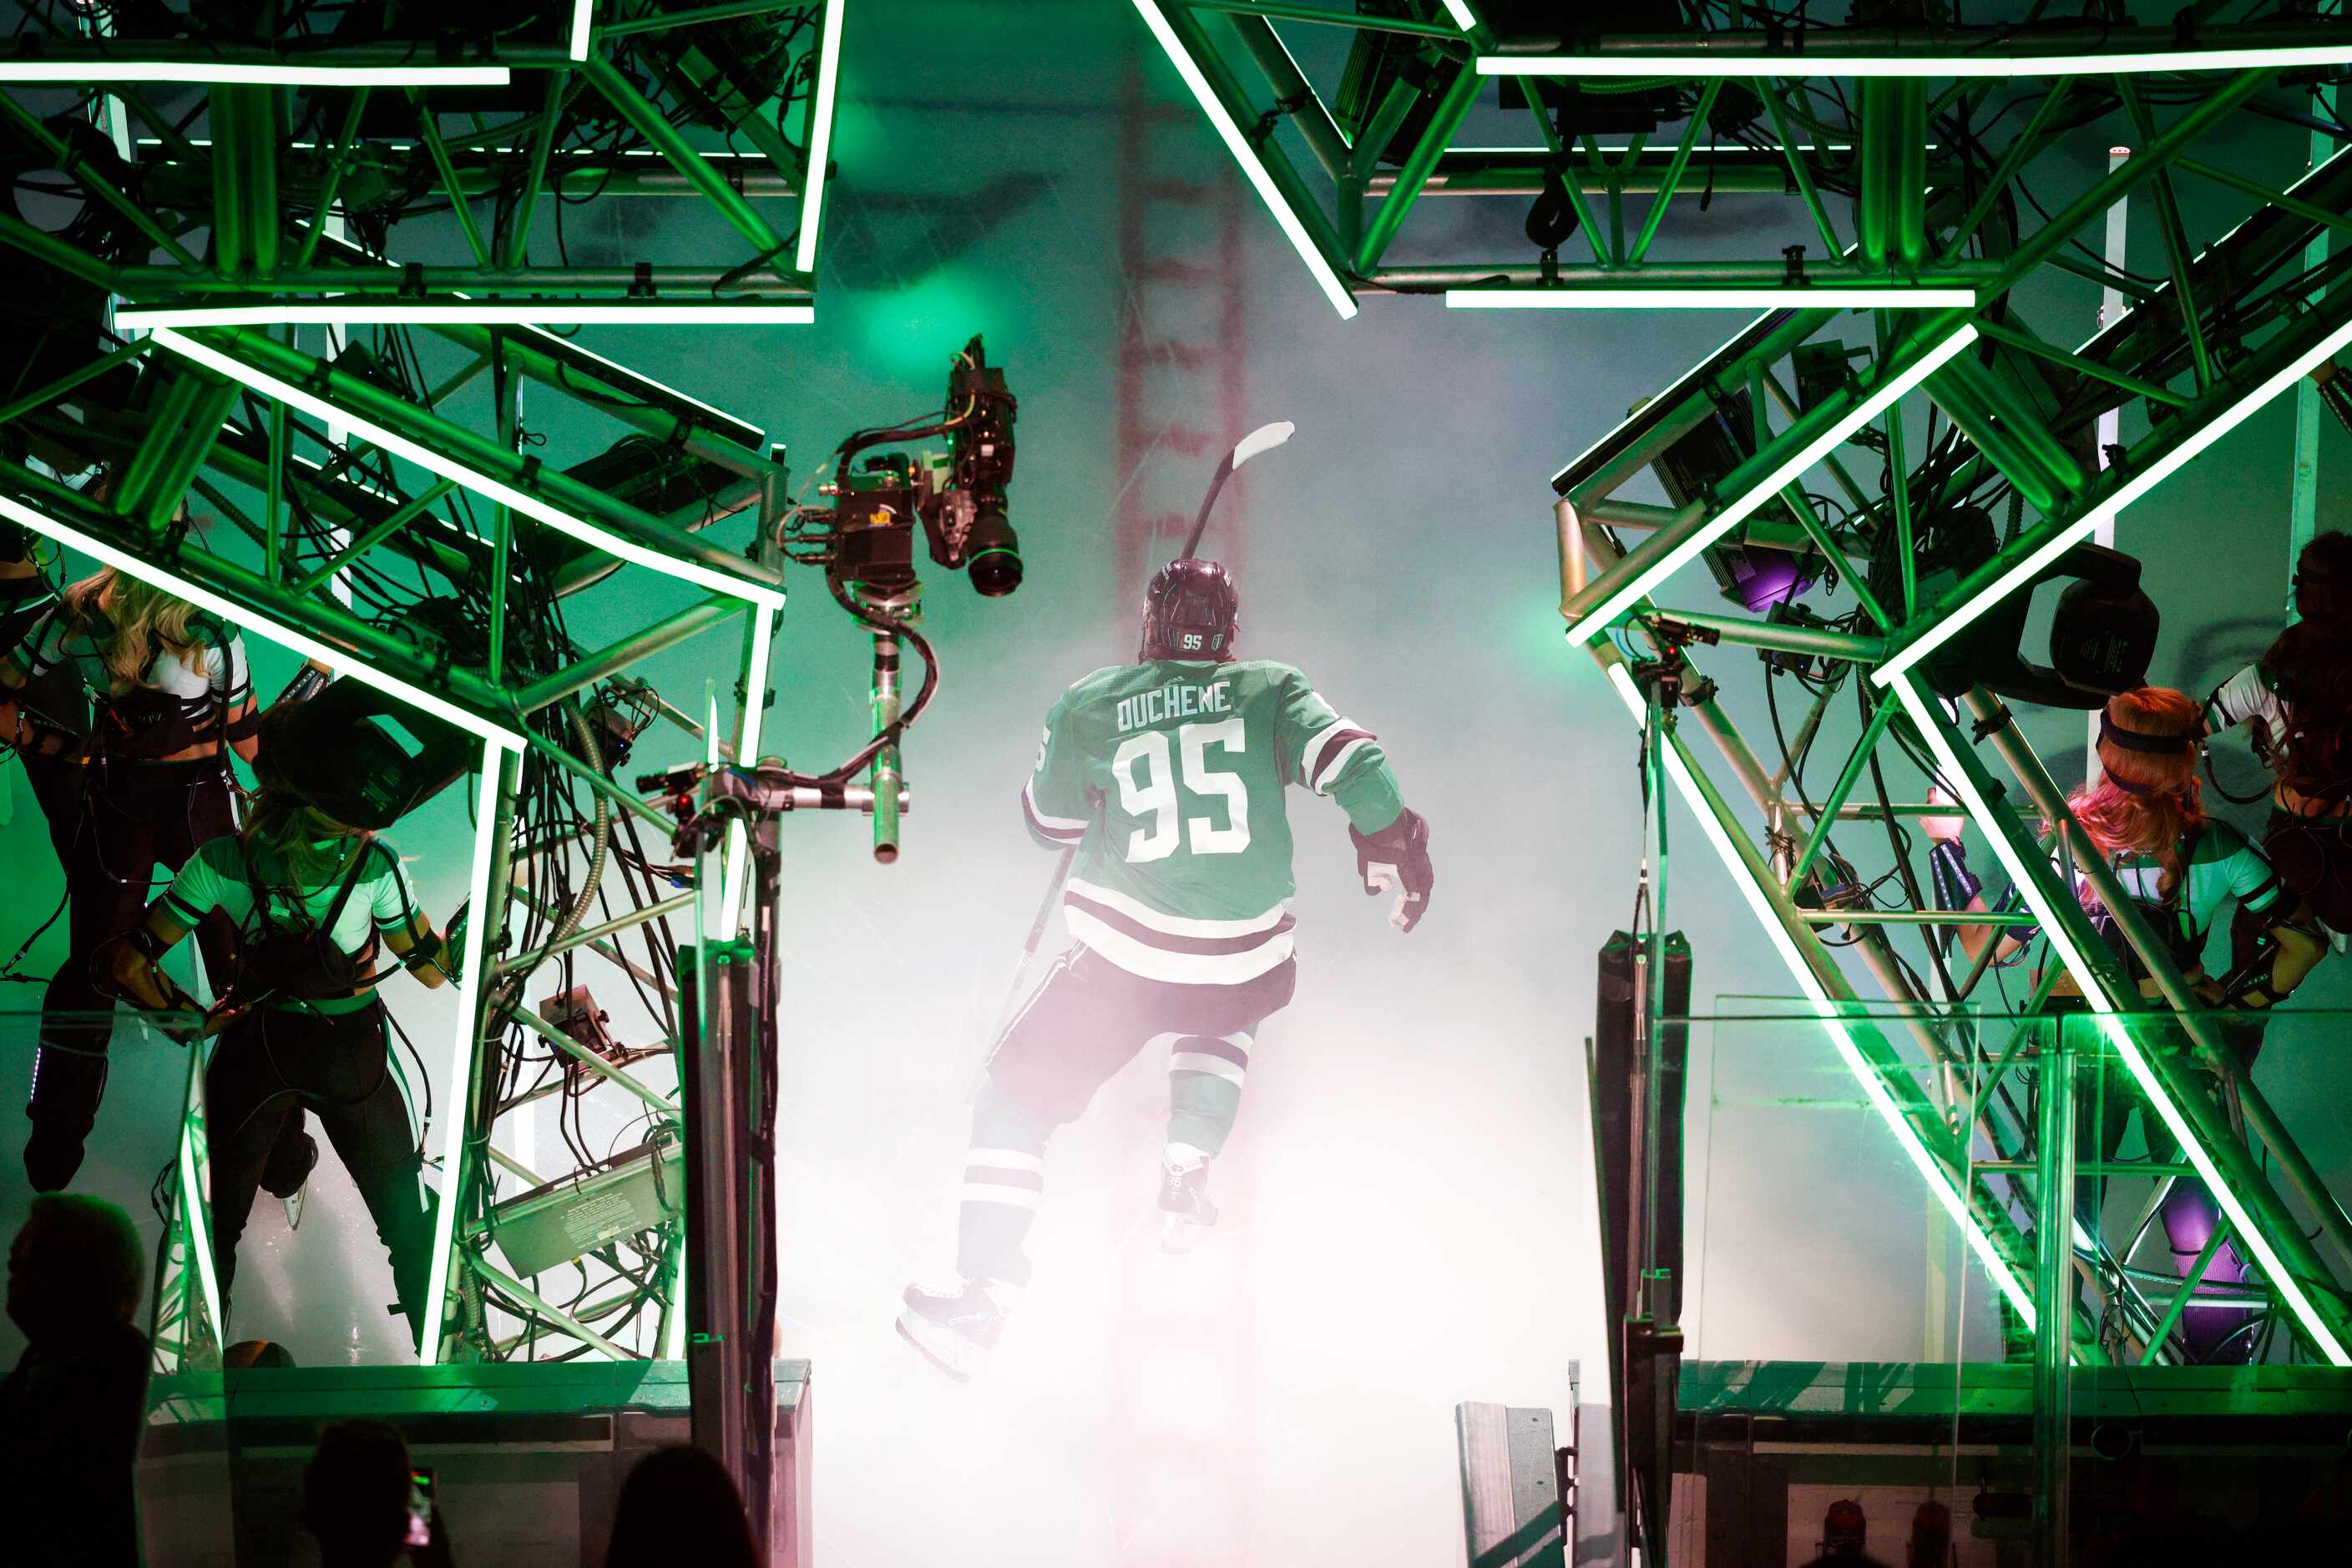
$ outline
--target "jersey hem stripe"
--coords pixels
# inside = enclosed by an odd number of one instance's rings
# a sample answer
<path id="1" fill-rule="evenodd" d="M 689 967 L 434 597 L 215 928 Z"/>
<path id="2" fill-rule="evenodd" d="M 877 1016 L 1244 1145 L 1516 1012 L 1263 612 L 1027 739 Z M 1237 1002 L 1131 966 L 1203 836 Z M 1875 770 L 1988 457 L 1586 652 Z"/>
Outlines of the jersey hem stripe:
<path id="1" fill-rule="evenodd" d="M 1145 942 L 1096 918 L 1088 910 L 1066 901 L 1065 917 L 1074 939 L 1112 964 L 1139 977 L 1176 984 L 1236 984 L 1254 980 L 1292 958 L 1294 941 L 1286 927 L 1254 947 L 1241 952 L 1204 954 L 1166 949 Z"/>
<path id="2" fill-rule="evenodd" d="M 1291 921 L 1286 900 L 1279 901 L 1257 916 L 1224 920 L 1181 917 L 1165 913 L 1131 896 L 1074 876 L 1065 883 L 1066 893 L 1077 894 L 1096 904 L 1105 906 L 1153 932 L 1155 936 L 1219 938 L 1268 931 L 1279 926 L 1286 928 Z"/>

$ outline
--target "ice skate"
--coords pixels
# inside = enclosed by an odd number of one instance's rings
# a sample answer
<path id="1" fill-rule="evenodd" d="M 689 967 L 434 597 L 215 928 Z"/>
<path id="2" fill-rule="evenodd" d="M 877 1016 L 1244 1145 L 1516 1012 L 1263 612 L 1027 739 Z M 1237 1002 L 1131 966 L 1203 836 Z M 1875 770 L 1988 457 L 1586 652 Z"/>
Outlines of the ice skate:
<path id="1" fill-rule="evenodd" d="M 1162 1250 L 1176 1253 L 1192 1250 L 1201 1229 L 1215 1224 L 1219 1213 L 1205 1193 L 1207 1167 L 1205 1163 L 1185 1168 L 1171 1163 L 1163 1164 L 1159 1205 L 1162 1213 Z"/>
<path id="2" fill-rule="evenodd" d="M 942 1289 L 911 1283 L 903 1293 L 904 1305 L 897 1320 L 898 1332 L 947 1374 L 960 1382 L 969 1382 L 994 1348 L 1007 1314 L 1004 1287 L 987 1280 L 959 1280 Z"/>

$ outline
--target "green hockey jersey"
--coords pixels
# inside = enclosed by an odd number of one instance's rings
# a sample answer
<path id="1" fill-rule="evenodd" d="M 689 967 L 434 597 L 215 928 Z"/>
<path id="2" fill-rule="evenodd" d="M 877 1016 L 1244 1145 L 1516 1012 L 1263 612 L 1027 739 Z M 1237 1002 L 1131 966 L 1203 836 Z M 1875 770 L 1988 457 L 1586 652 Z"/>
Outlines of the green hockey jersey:
<path id="1" fill-rule="evenodd" d="M 1274 968 L 1292 955 L 1292 844 L 1284 791 L 1295 784 L 1337 799 L 1360 831 L 1376 832 L 1392 824 L 1402 807 L 1396 780 L 1372 733 L 1337 714 L 1297 669 L 1275 662 L 1159 661 L 1103 668 L 1073 685 L 1052 709 L 1023 803 L 1029 831 L 1043 845 L 1078 851 L 1064 893 L 1064 914 L 1076 940 L 1125 970 L 1152 979 L 1188 984 L 1241 984 Z"/>

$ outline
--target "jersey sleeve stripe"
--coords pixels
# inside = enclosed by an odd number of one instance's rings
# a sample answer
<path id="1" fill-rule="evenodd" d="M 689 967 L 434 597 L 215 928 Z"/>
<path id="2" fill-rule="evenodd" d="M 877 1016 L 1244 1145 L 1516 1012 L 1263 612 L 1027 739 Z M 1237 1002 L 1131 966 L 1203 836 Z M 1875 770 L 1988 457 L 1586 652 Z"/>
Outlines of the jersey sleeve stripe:
<path id="1" fill-rule="evenodd" d="M 1084 818 L 1069 818 L 1052 816 L 1040 810 L 1034 799 L 1034 782 L 1024 785 L 1021 797 L 1024 813 L 1032 827 L 1040 834 L 1059 841 L 1076 843 L 1083 837 L 1088 824 Z"/>
<path id="2" fill-rule="evenodd" d="M 1312 785 L 1318 774 L 1325 752 L 1335 740 L 1347 736 L 1364 735 L 1370 733 L 1346 718 L 1336 719 L 1309 738 L 1300 757 L 1300 782 Z"/>
<path id="3" fill-rule="evenodd" d="M 1338 737 L 1338 743 L 1330 752 L 1321 768 L 1311 778 L 1311 787 L 1318 794 L 1327 793 L 1330 784 L 1335 781 L 1355 754 L 1376 738 L 1369 731 L 1359 730 L 1347 730 Z"/>

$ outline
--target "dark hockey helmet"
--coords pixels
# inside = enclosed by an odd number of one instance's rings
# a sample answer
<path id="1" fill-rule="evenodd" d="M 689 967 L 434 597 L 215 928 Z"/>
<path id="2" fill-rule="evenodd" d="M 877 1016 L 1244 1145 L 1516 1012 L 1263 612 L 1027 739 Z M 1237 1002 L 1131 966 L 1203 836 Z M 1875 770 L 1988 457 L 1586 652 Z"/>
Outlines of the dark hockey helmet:
<path id="1" fill-rule="evenodd" d="M 1216 563 L 1190 558 L 1172 562 L 1155 574 L 1148 590 L 1139 659 L 1228 661 L 1232 659 L 1238 605 L 1237 594 L 1223 567 Z"/>

